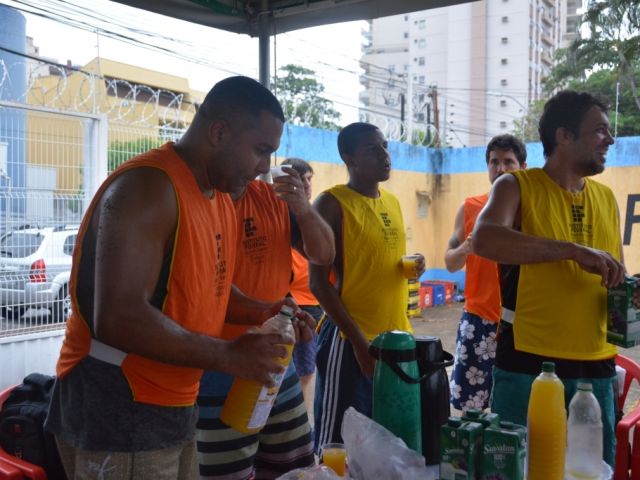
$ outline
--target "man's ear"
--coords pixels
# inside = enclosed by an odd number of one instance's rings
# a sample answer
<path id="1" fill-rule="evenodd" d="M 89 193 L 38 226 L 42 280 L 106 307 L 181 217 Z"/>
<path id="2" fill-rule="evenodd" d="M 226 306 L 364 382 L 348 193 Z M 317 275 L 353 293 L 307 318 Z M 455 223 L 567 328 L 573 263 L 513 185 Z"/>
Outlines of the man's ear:
<path id="1" fill-rule="evenodd" d="M 575 135 L 570 131 L 564 127 L 560 127 L 556 129 L 555 135 L 556 145 L 565 145 L 575 140 Z"/>
<path id="2" fill-rule="evenodd" d="M 340 154 L 340 155 L 343 161 L 347 167 L 352 167 L 354 166 L 353 157 L 352 155 L 345 153 Z"/>
<path id="3" fill-rule="evenodd" d="M 208 131 L 208 136 L 213 146 L 218 146 L 224 143 L 230 134 L 229 125 L 223 120 L 217 120 L 209 124 Z"/>

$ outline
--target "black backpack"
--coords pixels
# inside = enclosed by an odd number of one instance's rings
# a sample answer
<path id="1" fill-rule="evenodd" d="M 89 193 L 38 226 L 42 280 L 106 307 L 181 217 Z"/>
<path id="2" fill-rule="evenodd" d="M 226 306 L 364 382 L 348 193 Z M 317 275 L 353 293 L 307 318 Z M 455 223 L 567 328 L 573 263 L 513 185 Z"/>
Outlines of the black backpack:
<path id="1" fill-rule="evenodd" d="M 66 479 L 53 435 L 44 431 L 44 423 L 48 410 L 55 377 L 34 373 L 24 378 L 23 383 L 12 390 L 0 410 L 0 446 L 11 455 L 42 467 L 50 479 Z"/>

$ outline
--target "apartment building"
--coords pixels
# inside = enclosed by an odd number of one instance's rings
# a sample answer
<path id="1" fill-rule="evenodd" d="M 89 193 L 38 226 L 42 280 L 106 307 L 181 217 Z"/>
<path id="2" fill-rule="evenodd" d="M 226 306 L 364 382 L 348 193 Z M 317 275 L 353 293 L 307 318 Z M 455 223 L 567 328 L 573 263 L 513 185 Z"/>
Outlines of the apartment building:
<path id="1" fill-rule="evenodd" d="M 555 50 L 578 36 L 580 0 L 482 0 L 459 5 L 382 18 L 369 21 L 369 29 L 363 32 L 365 40 L 360 64 L 365 69 L 360 81 L 365 88 L 360 97 L 365 111 L 387 116 L 395 121 L 402 120 L 405 132 L 424 132 L 429 124 L 437 129 L 442 144 L 457 147 L 483 145 L 494 135 L 513 131 L 514 121 L 526 115 L 530 103 L 542 97 L 542 79 L 551 71 Z"/>

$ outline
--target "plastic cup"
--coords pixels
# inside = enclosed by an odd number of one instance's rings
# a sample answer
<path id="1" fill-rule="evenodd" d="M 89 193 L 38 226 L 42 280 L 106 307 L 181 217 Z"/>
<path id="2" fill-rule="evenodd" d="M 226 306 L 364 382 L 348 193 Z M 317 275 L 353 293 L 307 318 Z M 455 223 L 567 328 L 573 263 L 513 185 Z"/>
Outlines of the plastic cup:
<path id="1" fill-rule="evenodd" d="M 282 166 L 280 165 L 276 165 L 278 166 L 271 167 L 270 171 L 271 175 L 271 178 L 274 179 L 278 177 L 288 175 L 287 173 L 282 170 Z"/>
<path id="2" fill-rule="evenodd" d="M 410 255 L 404 255 L 401 260 L 401 263 L 404 276 L 409 279 L 416 279 L 418 274 L 417 269 L 418 261 L 420 256 L 416 254 L 412 254 Z"/>
<path id="3" fill-rule="evenodd" d="M 322 448 L 322 463 L 333 470 L 339 477 L 344 477 L 346 472 L 346 450 L 344 444 L 340 443 L 327 443 Z"/>

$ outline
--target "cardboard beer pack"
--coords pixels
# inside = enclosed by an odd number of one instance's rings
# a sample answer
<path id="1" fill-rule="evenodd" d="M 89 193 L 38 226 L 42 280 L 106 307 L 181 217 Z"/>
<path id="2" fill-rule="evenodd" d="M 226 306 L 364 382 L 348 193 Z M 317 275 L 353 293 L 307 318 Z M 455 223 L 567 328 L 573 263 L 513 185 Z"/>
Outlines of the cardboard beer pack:
<path id="1" fill-rule="evenodd" d="M 607 342 L 626 348 L 640 344 L 640 305 L 634 304 L 633 298 L 635 289 L 638 288 L 637 283 L 638 279 L 630 276 L 626 276 L 624 281 L 617 286 L 608 289 L 607 298 L 607 309 L 608 313 L 607 328 Z"/>

